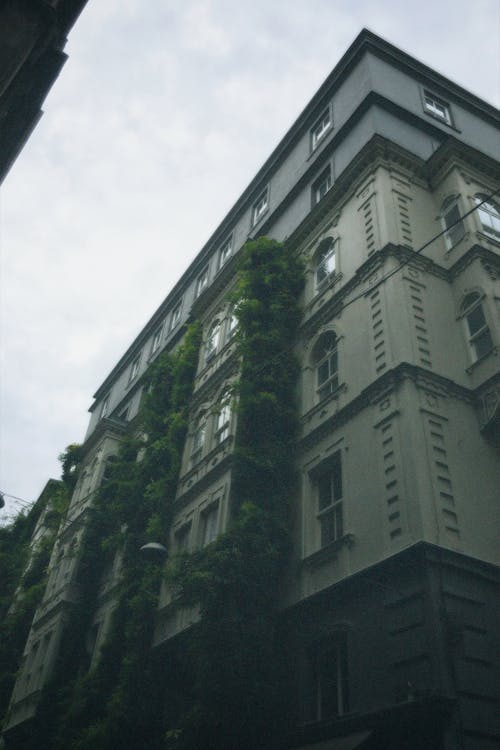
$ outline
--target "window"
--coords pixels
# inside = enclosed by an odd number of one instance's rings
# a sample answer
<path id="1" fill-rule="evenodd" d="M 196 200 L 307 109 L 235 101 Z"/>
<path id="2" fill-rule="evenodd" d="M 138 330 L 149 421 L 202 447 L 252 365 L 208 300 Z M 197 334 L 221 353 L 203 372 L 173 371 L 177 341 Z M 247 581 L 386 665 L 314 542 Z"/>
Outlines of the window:
<path id="1" fill-rule="evenodd" d="M 205 347 L 205 360 L 208 362 L 211 358 L 215 356 L 219 344 L 221 324 L 217 319 L 212 325 L 209 330 L 209 331 Z"/>
<path id="2" fill-rule="evenodd" d="M 214 438 L 216 445 L 221 444 L 229 435 L 231 415 L 231 406 L 228 395 L 225 395 L 221 400 L 220 410 L 215 414 L 215 427 Z"/>
<path id="3" fill-rule="evenodd" d="M 428 91 L 424 91 L 423 97 L 424 101 L 424 108 L 427 113 L 441 120 L 450 126 L 452 123 L 449 104 Z"/>
<path id="4" fill-rule="evenodd" d="M 226 263 L 230 257 L 232 253 L 232 239 L 230 236 L 221 247 L 219 250 L 219 269 L 223 267 Z"/>
<path id="5" fill-rule="evenodd" d="M 200 545 L 203 547 L 207 545 L 215 539 L 217 535 L 218 515 L 218 504 L 214 504 L 202 512 L 200 518 Z"/>
<path id="6" fill-rule="evenodd" d="M 317 483 L 317 493 L 318 511 L 317 515 L 320 526 L 322 548 L 331 543 L 339 539 L 343 536 L 342 480 L 341 461 L 341 455 L 339 450 L 333 456 L 330 464 L 328 468 L 325 472 L 318 476 Z"/>
<path id="7" fill-rule="evenodd" d="M 481 296 L 478 292 L 472 292 L 466 295 L 461 307 L 461 313 L 465 320 L 469 345 L 474 361 L 478 360 L 490 352 L 493 348 L 493 343 L 482 305 Z"/>
<path id="8" fill-rule="evenodd" d="M 192 439 L 191 461 L 193 464 L 200 460 L 202 456 L 205 441 L 206 427 L 206 418 L 205 414 L 201 414 L 198 418 L 195 424 Z"/>
<path id="9" fill-rule="evenodd" d="M 254 226 L 259 222 L 261 218 L 266 212 L 268 208 L 268 192 L 266 188 L 253 205 L 252 212 L 252 226 Z"/>
<path id="10" fill-rule="evenodd" d="M 313 351 L 313 360 L 316 372 L 316 386 L 319 401 L 322 401 L 337 389 L 339 384 L 338 369 L 338 354 L 337 337 L 335 333 L 331 331 L 322 335 L 316 344 Z"/>
<path id="11" fill-rule="evenodd" d="M 100 414 L 100 418 L 103 418 L 107 416 L 109 409 L 109 403 L 110 397 L 108 393 L 104 399 L 101 406 Z"/>
<path id="12" fill-rule="evenodd" d="M 234 310 L 234 308 L 230 313 L 227 324 L 226 339 L 227 341 L 231 340 L 236 332 L 238 325 L 238 319 Z"/>
<path id="13" fill-rule="evenodd" d="M 320 176 L 315 182 L 312 187 L 312 204 L 313 206 L 319 203 L 324 196 L 330 189 L 332 187 L 332 183 L 331 168 L 329 167 L 325 170 L 324 170 Z"/>
<path id="14" fill-rule="evenodd" d="M 441 209 L 441 219 L 445 233 L 445 239 L 448 250 L 452 248 L 465 236 L 465 227 L 460 212 L 458 196 L 451 196 L 443 202 Z"/>
<path id="15" fill-rule="evenodd" d="M 175 549 L 178 554 L 189 550 L 189 546 L 190 537 L 191 529 L 191 522 L 183 524 L 175 533 Z"/>
<path id="16" fill-rule="evenodd" d="M 141 354 L 138 354 L 134 359 L 132 362 L 130 370 L 129 379 L 128 383 L 131 383 L 137 376 L 138 375 L 141 356 Z"/>
<path id="17" fill-rule="evenodd" d="M 124 422 L 127 422 L 128 420 L 129 406 L 128 406 L 120 412 L 117 416 L 118 419 Z"/>
<path id="18" fill-rule="evenodd" d="M 321 241 L 315 255 L 315 281 L 316 289 L 322 288 L 326 285 L 327 281 L 335 275 L 336 269 L 336 242 L 331 238 L 327 238 Z"/>
<path id="19" fill-rule="evenodd" d="M 196 287 L 196 296 L 199 296 L 204 289 L 207 288 L 209 279 L 209 270 L 208 265 L 198 277 Z"/>
<path id="20" fill-rule="evenodd" d="M 111 455 L 106 458 L 104 465 L 102 476 L 101 483 L 107 483 L 113 479 L 113 467 L 116 466 L 118 459 L 116 455 Z"/>
<path id="21" fill-rule="evenodd" d="M 487 234 L 497 239 L 500 239 L 500 207 L 491 199 L 489 199 L 487 195 L 479 193 L 475 195 L 474 199 L 478 208 L 478 213 L 482 231 Z"/>
<path id="22" fill-rule="evenodd" d="M 308 667 L 307 720 L 312 721 L 318 721 L 342 716 L 349 711 L 348 694 L 347 641 L 346 632 L 338 632 L 311 648 L 308 654 Z"/>
<path id="23" fill-rule="evenodd" d="M 332 126 L 332 119 L 330 110 L 329 108 L 323 112 L 323 113 L 311 130 L 311 150 L 314 151 Z"/>
<path id="24" fill-rule="evenodd" d="M 156 330 L 153 336 L 151 347 L 151 356 L 155 354 L 159 350 L 162 336 L 163 324 L 156 329 Z"/>
<path id="25" fill-rule="evenodd" d="M 171 315 L 170 324 L 170 330 L 172 330 L 179 324 L 181 317 L 182 301 L 176 305 L 172 311 Z"/>

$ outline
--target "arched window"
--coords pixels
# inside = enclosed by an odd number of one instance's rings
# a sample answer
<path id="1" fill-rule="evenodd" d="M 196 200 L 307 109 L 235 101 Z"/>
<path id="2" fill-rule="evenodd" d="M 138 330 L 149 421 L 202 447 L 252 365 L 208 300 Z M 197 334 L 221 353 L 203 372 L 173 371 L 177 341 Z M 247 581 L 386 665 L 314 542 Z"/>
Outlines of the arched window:
<path id="1" fill-rule="evenodd" d="M 220 333 L 221 325 L 219 320 L 216 320 L 212 325 L 209 330 L 208 337 L 206 342 L 205 351 L 205 357 L 206 361 L 210 360 L 217 352 L 220 337 Z"/>
<path id="2" fill-rule="evenodd" d="M 229 398 L 229 394 L 224 394 L 220 400 L 219 409 L 215 414 L 214 435 L 214 440 L 217 445 L 221 444 L 229 435 L 231 416 L 231 403 Z"/>
<path id="3" fill-rule="evenodd" d="M 478 214 L 482 230 L 487 234 L 497 239 L 500 239 L 500 209 L 497 203 L 496 203 L 486 195 L 478 192 L 473 198 L 478 206 Z"/>
<path id="4" fill-rule="evenodd" d="M 482 305 L 481 296 L 479 292 L 471 292 L 465 296 L 461 306 L 461 313 L 465 321 L 466 329 L 469 345 L 474 361 L 476 361 L 490 352 L 493 347 L 493 343 Z"/>
<path id="5" fill-rule="evenodd" d="M 447 248 L 450 249 L 456 245 L 465 235 L 465 227 L 461 216 L 458 196 L 449 196 L 443 203 L 441 209 L 441 219 L 443 227 L 445 231 L 445 237 Z"/>
<path id="6" fill-rule="evenodd" d="M 316 384 L 319 401 L 322 401 L 338 388 L 339 383 L 338 372 L 338 359 L 337 336 L 332 330 L 323 334 L 315 345 L 313 352 L 313 361 L 316 371 Z"/>
<path id="7" fill-rule="evenodd" d="M 191 461 L 193 464 L 197 462 L 201 459 L 205 442 L 206 430 L 206 415 L 202 412 L 198 417 L 195 423 L 192 436 Z"/>
<path id="8" fill-rule="evenodd" d="M 331 238 L 326 238 L 320 243 L 318 248 L 314 257 L 315 271 L 315 283 L 316 289 L 323 287 L 326 283 L 328 279 L 334 276 L 336 271 L 336 242 Z"/>

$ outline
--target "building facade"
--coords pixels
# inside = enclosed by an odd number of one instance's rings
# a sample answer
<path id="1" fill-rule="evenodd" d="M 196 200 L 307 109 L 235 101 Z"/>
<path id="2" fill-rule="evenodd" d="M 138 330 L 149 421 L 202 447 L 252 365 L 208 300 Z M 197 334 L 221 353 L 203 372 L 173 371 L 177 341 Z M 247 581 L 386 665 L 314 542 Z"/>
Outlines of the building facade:
<path id="1" fill-rule="evenodd" d="M 95 394 L 80 476 L 52 557 L 47 590 L 35 616 L 5 726 L 5 739 L 14 746 L 19 732 L 36 714 L 41 689 L 50 676 L 65 625 L 76 597 L 77 550 L 95 494 L 124 436 L 133 426 L 141 401 L 145 374 L 162 351 L 178 348 L 190 320 L 200 321 L 203 331 L 186 439 L 168 538 L 160 540 L 171 553 L 201 549 L 223 534 L 232 521 L 231 460 L 238 414 L 229 397 L 240 367 L 234 335 L 237 324 L 232 301 L 239 252 L 248 239 L 266 235 L 286 244 L 304 263 L 303 316 L 295 346 L 300 365 L 298 395 L 300 428 L 297 449 L 298 486 L 290 519 L 293 549 L 279 607 L 294 686 L 284 747 L 324 750 L 419 748 L 489 750 L 499 747 L 497 629 L 500 456 L 500 164 L 499 111 L 366 30 L 362 31 L 199 254 Z M 197 621 L 196 611 L 172 606 L 172 591 L 162 586 L 152 648 L 164 649 Z M 111 622 L 120 575 L 120 557 L 104 583 L 93 619 L 90 662 L 95 664 Z"/>
<path id="2" fill-rule="evenodd" d="M 86 0 L 52 0 L 48 2 L 32 2 L 28 0 L 4 0 L 0 8 L 0 183 L 1 183 L 42 115 L 41 106 L 47 94 L 66 61 L 67 56 L 63 51 L 67 36 L 86 3 Z"/>

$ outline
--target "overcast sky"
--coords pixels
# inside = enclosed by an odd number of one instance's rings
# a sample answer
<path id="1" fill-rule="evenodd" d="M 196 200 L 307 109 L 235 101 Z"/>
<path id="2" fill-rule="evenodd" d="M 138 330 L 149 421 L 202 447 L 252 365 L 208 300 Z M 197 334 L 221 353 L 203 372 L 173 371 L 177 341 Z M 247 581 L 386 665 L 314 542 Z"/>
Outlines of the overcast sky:
<path id="1" fill-rule="evenodd" d="M 60 476 L 57 457 L 67 444 L 83 440 L 93 393 L 174 284 L 363 26 L 367 27 L 498 107 L 500 96 L 500 0 L 404 3 L 399 0 L 268 0 L 90 0 L 70 35 L 66 50 L 70 57 L 44 103 L 45 113 L 3 185 L 0 200 L 1 319 L 0 490 L 30 501 L 37 498 L 49 476 Z M 9 498 L 3 521 L 20 505 Z"/>

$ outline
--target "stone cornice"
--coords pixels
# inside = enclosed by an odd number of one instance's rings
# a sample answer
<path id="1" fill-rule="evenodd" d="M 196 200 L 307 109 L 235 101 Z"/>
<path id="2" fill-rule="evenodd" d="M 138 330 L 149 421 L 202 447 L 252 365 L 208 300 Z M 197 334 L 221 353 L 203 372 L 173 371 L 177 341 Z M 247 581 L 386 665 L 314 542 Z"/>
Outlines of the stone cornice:
<path id="1" fill-rule="evenodd" d="M 437 389 L 442 393 L 473 404 L 475 401 L 473 392 L 466 388 L 445 377 L 424 369 L 418 366 L 404 362 L 385 373 L 374 381 L 344 407 L 327 419 L 298 441 L 299 448 L 306 451 L 332 432 L 345 424 L 352 419 L 364 409 L 372 405 L 392 391 L 399 387 L 405 380 L 410 380 L 419 387 Z M 302 424 L 307 423 L 309 412 L 302 416 Z"/>

